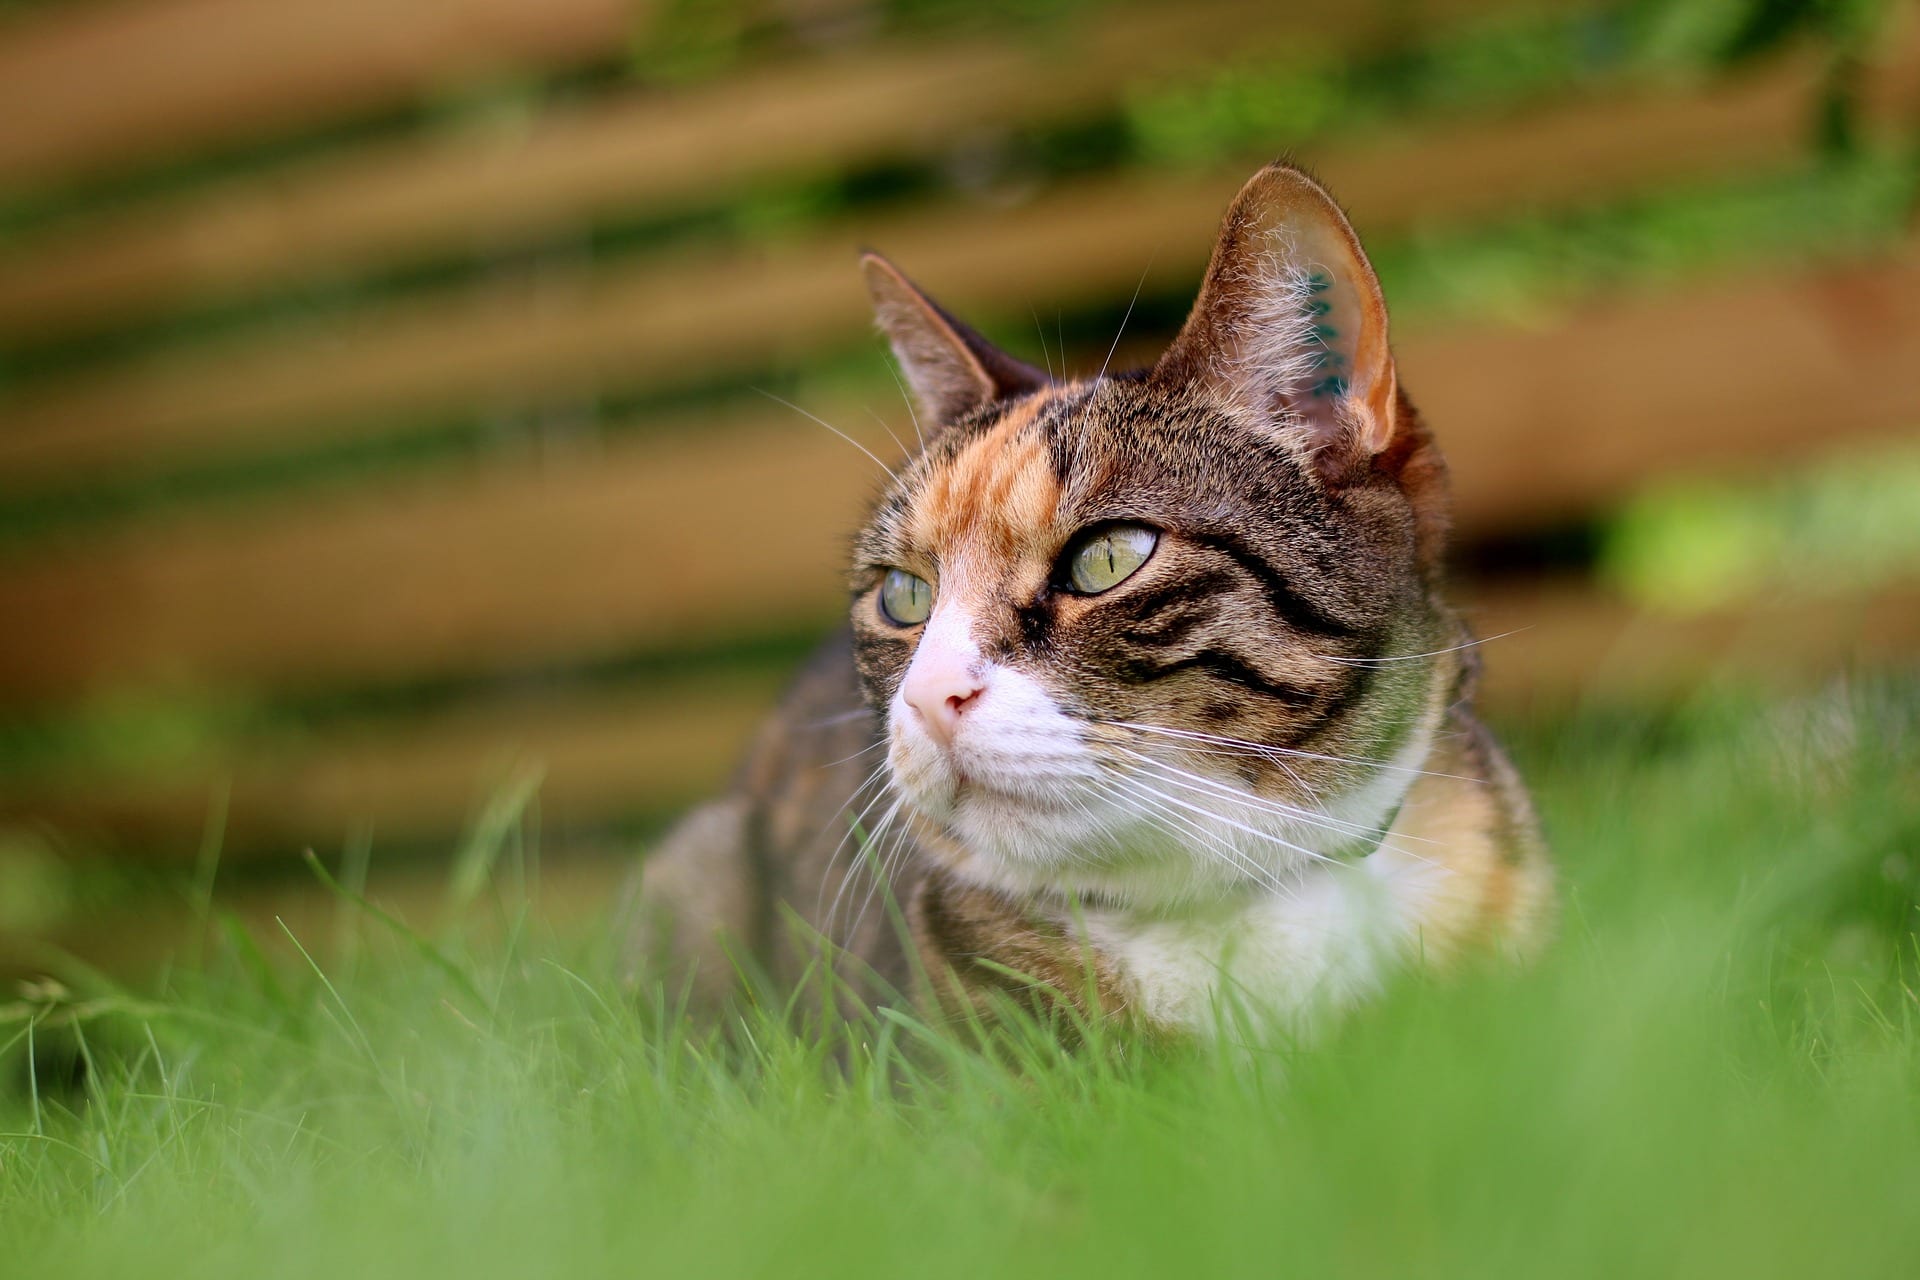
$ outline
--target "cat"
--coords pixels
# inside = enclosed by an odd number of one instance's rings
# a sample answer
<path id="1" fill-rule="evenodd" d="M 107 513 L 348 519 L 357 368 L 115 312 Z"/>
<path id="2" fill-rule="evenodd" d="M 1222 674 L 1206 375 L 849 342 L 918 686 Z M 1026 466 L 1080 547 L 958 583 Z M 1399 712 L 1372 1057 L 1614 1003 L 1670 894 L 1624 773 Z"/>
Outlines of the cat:
<path id="1" fill-rule="evenodd" d="M 1254 175 L 1230 205 L 1189 319 L 1151 369 L 1061 382 L 994 347 L 873 253 L 861 259 L 876 315 L 915 400 L 924 446 L 899 467 L 852 546 L 849 624 L 817 653 L 751 749 L 728 796 L 690 814 L 640 867 L 633 951 L 642 973 L 719 1004 L 748 968 L 781 985 L 797 982 L 820 937 L 842 949 L 871 991 L 909 992 L 934 1014 L 987 1017 L 1010 1000 L 1178 1037 L 1213 1034 L 1229 1006 L 1293 1028 L 1370 996 L 1400 967 L 1443 967 L 1474 951 L 1527 953 L 1546 935 L 1553 900 L 1551 868 L 1524 785 L 1470 707 L 1477 667 L 1469 632 L 1439 594 L 1448 515 L 1443 461 L 1396 378 L 1381 287 L 1346 217 L 1325 189 L 1300 169 L 1279 162 Z"/>

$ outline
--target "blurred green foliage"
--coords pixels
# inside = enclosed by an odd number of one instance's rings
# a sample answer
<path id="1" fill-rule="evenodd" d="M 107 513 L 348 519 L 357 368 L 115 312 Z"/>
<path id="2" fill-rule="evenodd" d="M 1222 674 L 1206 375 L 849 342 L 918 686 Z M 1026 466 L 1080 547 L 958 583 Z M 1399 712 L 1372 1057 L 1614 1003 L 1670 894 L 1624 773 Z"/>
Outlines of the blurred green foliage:
<path id="1" fill-rule="evenodd" d="M 1432 326 L 1469 318 L 1503 318 L 1522 323 L 1538 321 L 1565 302 L 1606 290 L 1645 289 L 1736 267 L 1844 260 L 1894 246 L 1905 236 L 1920 196 L 1920 168 L 1905 146 L 1885 146 L 1823 161 L 1810 161 L 1790 172 L 1700 186 L 1684 184 L 1639 198 L 1558 214 L 1529 214 L 1472 228 L 1430 227 L 1371 251 L 1398 322 Z"/>
<path id="2" fill-rule="evenodd" d="M 1649 488 L 1609 522 L 1601 559 L 1602 575 L 1640 602 L 1678 612 L 1703 610 L 1769 594 L 1812 596 L 1855 592 L 1899 581 L 1920 581 L 1920 448 L 1909 441 L 1873 451 L 1820 459 L 1783 475 L 1747 480 L 1721 476 L 1677 479 Z"/>

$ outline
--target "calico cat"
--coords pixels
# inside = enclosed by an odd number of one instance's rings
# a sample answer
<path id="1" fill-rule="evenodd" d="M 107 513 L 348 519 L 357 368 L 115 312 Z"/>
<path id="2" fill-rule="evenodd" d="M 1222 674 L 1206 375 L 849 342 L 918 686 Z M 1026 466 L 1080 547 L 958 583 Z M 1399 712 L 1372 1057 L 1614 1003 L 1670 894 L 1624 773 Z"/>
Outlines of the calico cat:
<path id="1" fill-rule="evenodd" d="M 819 935 L 847 951 L 875 990 L 907 991 L 953 1014 L 989 1010 L 1007 998 L 1123 1020 L 1154 1034 L 1208 1033 L 1227 1003 L 1294 1025 L 1367 996 L 1399 965 L 1441 966 L 1475 949 L 1526 950 L 1544 934 L 1552 877 L 1524 787 L 1470 706 L 1476 666 L 1467 630 L 1439 593 L 1447 512 L 1443 461 L 1396 379 L 1381 288 L 1346 218 L 1325 190 L 1298 169 L 1276 164 L 1253 176 L 1229 208 L 1191 317 L 1151 370 L 1062 382 L 994 348 L 874 254 L 862 261 L 879 322 L 918 402 L 925 447 L 900 467 L 853 544 L 850 626 L 818 653 L 752 749 L 730 794 L 689 816 L 641 868 L 636 950 L 645 972 L 724 1000 L 743 958 L 778 984 L 796 981 Z"/>

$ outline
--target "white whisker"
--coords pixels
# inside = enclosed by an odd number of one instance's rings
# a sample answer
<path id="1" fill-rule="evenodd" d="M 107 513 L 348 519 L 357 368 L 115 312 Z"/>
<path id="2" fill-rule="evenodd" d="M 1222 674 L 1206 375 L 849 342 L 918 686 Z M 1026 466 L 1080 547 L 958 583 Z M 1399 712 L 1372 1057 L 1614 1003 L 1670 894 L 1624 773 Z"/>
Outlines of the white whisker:
<path id="1" fill-rule="evenodd" d="M 1030 307 L 1030 314 L 1034 320 L 1042 349 L 1043 353 L 1043 362 L 1050 380 L 1055 377 L 1052 369 L 1051 356 L 1045 338 L 1044 329 L 1037 315 L 1037 311 Z M 1062 354 L 1064 362 L 1064 350 Z"/>
<path id="2" fill-rule="evenodd" d="M 1315 861 L 1331 865 L 1341 865 L 1338 860 L 1286 840 L 1278 836 L 1162 792 L 1153 791 L 1163 800 L 1225 824 L 1257 839 L 1267 841 Z"/>
<path id="3" fill-rule="evenodd" d="M 904 796 L 885 816 L 868 845 L 869 854 L 891 835 L 891 842 L 873 863 L 871 881 L 849 930 L 849 941 L 857 936 L 867 912 L 877 895 L 892 896 L 891 882 L 898 865 L 904 862 L 910 836 L 905 822 L 894 825 L 905 804 Z"/>
<path id="4" fill-rule="evenodd" d="M 856 856 L 850 860 L 824 922 L 829 934 L 838 917 L 842 903 L 857 874 L 864 864 L 877 879 L 882 863 L 876 852 L 882 840 L 888 835 L 893 824 L 905 803 L 904 797 L 896 797 L 892 805 L 884 812 L 871 833 L 858 831 L 860 819 L 856 818 L 849 826 L 849 836 L 858 836 Z M 872 884 L 862 899 L 863 906 L 859 916 L 864 916 L 864 904 L 871 899 Z M 849 941 L 860 923 L 858 916 L 848 934 Z"/>
<path id="5" fill-rule="evenodd" d="M 1099 372 L 1094 379 L 1096 383 L 1105 376 L 1124 334 L 1125 329 L 1144 286 L 1145 280 L 1153 267 L 1153 260 L 1150 256 L 1148 264 L 1142 271 L 1117 332 Z"/>
<path id="6" fill-rule="evenodd" d="M 886 366 L 894 381 L 908 410 L 921 451 L 926 448 L 926 438 L 917 417 L 917 413 L 912 398 L 906 390 L 897 370 L 889 360 Z"/>
<path id="7" fill-rule="evenodd" d="M 887 745 L 886 740 L 878 740 L 850 754 L 815 767 L 824 770 L 852 761 L 872 751 L 883 748 Z"/>
<path id="8" fill-rule="evenodd" d="M 911 452 L 894 432 L 888 423 L 872 408 L 868 407 L 867 412 L 886 433 L 900 451 L 903 457 L 911 453 Z"/>
<path id="9" fill-rule="evenodd" d="M 765 397 L 793 410 L 833 433 L 863 453 L 891 479 L 897 483 L 898 477 L 890 467 L 868 448 L 850 435 L 796 404 L 761 388 L 753 388 Z"/>
<path id="10" fill-rule="evenodd" d="M 1399 842 L 1408 840 L 1427 845 L 1434 845 L 1440 842 L 1402 832 L 1396 837 L 1390 828 L 1371 827 L 1346 822 L 1323 815 L 1302 813 L 1290 814 L 1265 810 L 1273 815 L 1353 840 L 1374 840 L 1374 849 L 1388 849 L 1418 861 L 1431 864 L 1433 860 L 1427 856 L 1406 848 Z M 1247 796 L 1229 789 L 1224 795 L 1212 786 L 1202 788 L 1164 774 L 1158 776 L 1159 780 L 1184 789 L 1204 798 L 1218 798 L 1246 802 Z M 1340 860 L 1318 855 L 1329 861 Z"/>
<path id="11" fill-rule="evenodd" d="M 1484 779 L 1399 765 L 1386 761 L 1372 760 L 1321 753 L 1277 746 L 1194 731 L 1121 721 L 1097 721 L 1093 723 L 1139 732 L 1203 742 L 1240 749 L 1244 754 L 1278 763 L 1278 757 L 1315 760 L 1460 781 L 1484 783 Z"/>
<path id="12" fill-rule="evenodd" d="M 1160 770 L 1163 780 L 1179 783 L 1225 800 L 1229 800 L 1282 819 L 1352 839 L 1383 839 L 1388 833 L 1386 829 L 1353 822 L 1246 791 L 1229 783 L 1185 770 L 1150 755 L 1121 748 L 1136 760 Z M 1406 837 L 1428 843 L 1432 842 L 1419 837 Z"/>
<path id="13" fill-rule="evenodd" d="M 877 782 L 883 782 L 882 786 L 849 822 L 848 831 L 842 835 L 823 865 L 821 882 L 818 887 L 814 907 L 817 916 L 824 896 L 827 878 L 855 828 L 887 793 L 883 778 L 889 763 L 883 759 L 853 790 L 846 801 L 813 837 L 814 845 L 824 839 L 835 821 L 845 815 L 859 800 L 862 794 Z"/>
<path id="14" fill-rule="evenodd" d="M 1136 781 L 1136 796 L 1163 816 L 1165 820 L 1178 823 L 1181 829 L 1162 828 L 1183 844 L 1214 855 L 1230 866 L 1254 879 L 1273 892 L 1283 892 L 1283 887 L 1278 879 L 1269 869 L 1262 867 L 1230 840 L 1220 843 L 1198 822 L 1177 811 L 1173 806 L 1219 821 L 1229 821 L 1206 810 L 1185 803 Z"/>
<path id="15" fill-rule="evenodd" d="M 823 729 L 840 725 L 861 717 L 875 714 L 872 709 L 864 706 L 827 717 L 806 722 L 802 727 L 809 729 Z"/>
<path id="16" fill-rule="evenodd" d="M 1420 660 L 1456 652 L 1486 644 L 1531 630 L 1530 625 L 1490 636 L 1477 638 L 1446 648 L 1420 653 L 1367 658 L 1353 658 L 1319 654 L 1312 655 L 1321 660 L 1344 665 L 1378 665 Z"/>

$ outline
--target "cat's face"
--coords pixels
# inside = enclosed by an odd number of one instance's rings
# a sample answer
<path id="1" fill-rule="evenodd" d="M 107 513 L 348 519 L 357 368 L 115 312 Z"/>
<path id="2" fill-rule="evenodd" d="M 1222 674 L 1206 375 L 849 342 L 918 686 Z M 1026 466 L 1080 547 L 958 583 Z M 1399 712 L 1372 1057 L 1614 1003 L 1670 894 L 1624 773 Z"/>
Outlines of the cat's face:
<path id="1" fill-rule="evenodd" d="M 852 614 L 858 663 L 869 701 L 886 715 L 888 766 L 895 789 L 953 841 L 948 854 L 991 883 L 1161 900 L 1283 880 L 1310 860 L 1373 844 L 1431 733 L 1454 664 L 1428 654 L 1452 644 L 1453 624 L 1430 591 L 1437 536 L 1437 462 L 1391 383 L 1376 285 L 1335 278 L 1361 259 L 1304 265 L 1272 258 L 1273 226 L 1248 236 L 1248 193 L 1241 195 L 1194 317 L 1166 359 L 1150 374 L 1057 385 L 986 346 L 879 262 L 869 267 L 884 324 L 938 431 L 901 470 L 856 544 Z M 1294 216 L 1339 217 L 1318 189 L 1287 170 L 1276 170 Z M 1315 344 L 1309 384 L 1299 353 L 1261 342 L 1299 343 L 1303 325 L 1271 308 L 1304 306 Z M 1242 282 L 1264 266 L 1283 299 L 1214 288 L 1223 270 Z M 1259 357 L 1294 361 L 1275 381 L 1244 362 Z M 1226 252 L 1237 238 L 1263 255 L 1253 268 Z M 1307 236 L 1282 228 L 1296 250 Z M 1382 326 L 1370 349 L 1364 325 Z"/>

